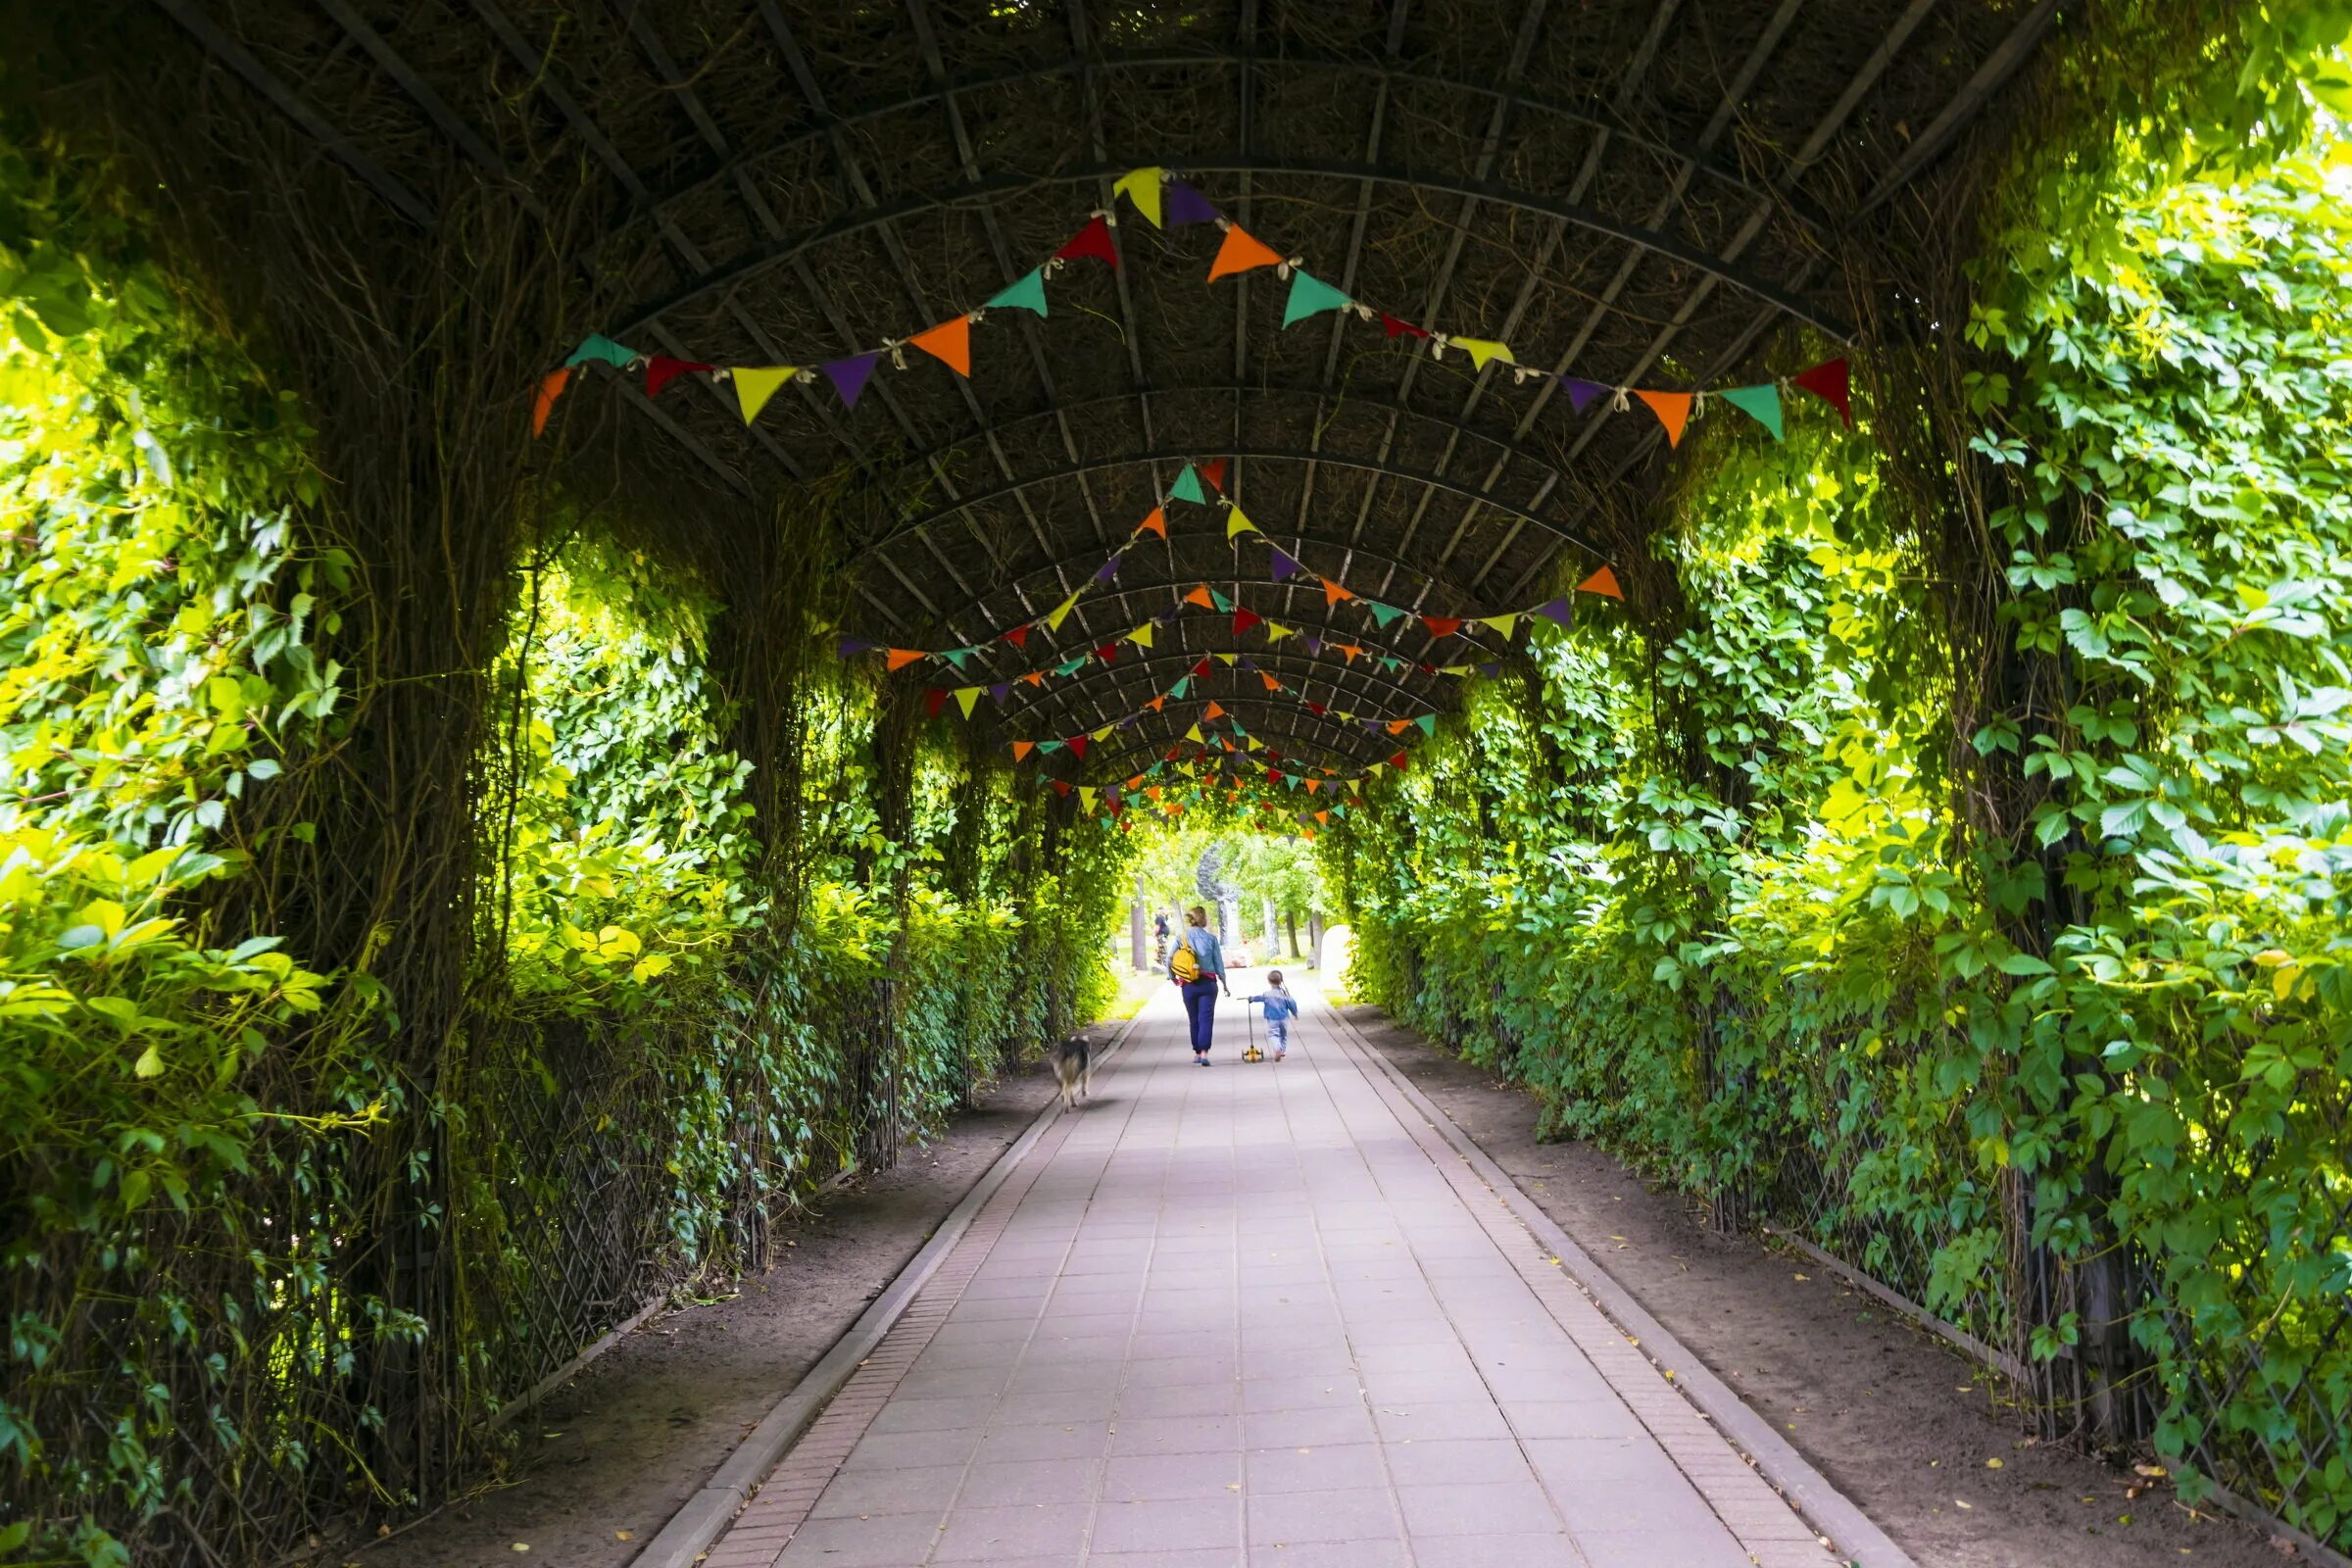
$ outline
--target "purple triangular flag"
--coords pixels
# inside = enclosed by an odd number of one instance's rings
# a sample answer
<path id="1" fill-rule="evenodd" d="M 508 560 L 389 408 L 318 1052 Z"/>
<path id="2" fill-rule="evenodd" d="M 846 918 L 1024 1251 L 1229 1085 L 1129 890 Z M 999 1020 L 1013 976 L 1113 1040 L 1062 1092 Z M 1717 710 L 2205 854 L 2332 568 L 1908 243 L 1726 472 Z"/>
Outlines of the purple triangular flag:
<path id="1" fill-rule="evenodd" d="M 1243 658 L 1238 661 L 1238 669 L 1254 671 L 1257 667 L 1251 660 L 1247 658 Z"/>
<path id="2" fill-rule="evenodd" d="M 819 368 L 836 388 L 846 407 L 854 409 L 881 356 L 878 351 L 850 359 L 822 364 Z"/>
<path id="3" fill-rule="evenodd" d="M 1573 613 L 1568 597 L 1560 597 L 1536 608 L 1531 613 L 1543 616 L 1562 626 L 1571 626 L 1573 622 Z"/>
<path id="4" fill-rule="evenodd" d="M 876 645 L 872 643 L 853 638 L 843 637 L 838 643 L 838 654 L 845 658 L 872 650 Z"/>
<path id="5" fill-rule="evenodd" d="M 1272 562 L 1272 581 L 1281 582 L 1303 569 L 1300 564 L 1278 548 L 1273 548 L 1271 552 Z"/>
<path id="6" fill-rule="evenodd" d="M 1164 179 L 1162 185 L 1162 216 L 1164 226 L 1169 229 L 1196 222 L 1214 222 L 1218 216 L 1215 209 L 1196 187 L 1181 179 Z"/>
<path id="7" fill-rule="evenodd" d="M 1501 663 L 1493 662 L 1479 664 L 1478 669 L 1482 676 L 1491 679 L 1495 678 L 1500 674 Z"/>
<path id="8" fill-rule="evenodd" d="M 1114 554 L 1098 570 L 1093 579 L 1098 582 L 1110 580 L 1114 576 L 1117 569 L 1119 558 Z"/>
<path id="9" fill-rule="evenodd" d="M 1564 376 L 1560 378 L 1575 412 L 1581 414 L 1593 399 L 1607 393 L 1610 389 L 1605 385 L 1581 378 Z"/>
<path id="10" fill-rule="evenodd" d="M 1323 645 L 1321 639 L 1313 637 L 1308 637 L 1305 643 L 1306 650 L 1310 655 L 1319 654 Z"/>
<path id="11" fill-rule="evenodd" d="M 993 701 L 1000 707 L 1004 705 L 1009 694 L 1011 682 L 1002 682 L 990 685 L 988 689 Z"/>

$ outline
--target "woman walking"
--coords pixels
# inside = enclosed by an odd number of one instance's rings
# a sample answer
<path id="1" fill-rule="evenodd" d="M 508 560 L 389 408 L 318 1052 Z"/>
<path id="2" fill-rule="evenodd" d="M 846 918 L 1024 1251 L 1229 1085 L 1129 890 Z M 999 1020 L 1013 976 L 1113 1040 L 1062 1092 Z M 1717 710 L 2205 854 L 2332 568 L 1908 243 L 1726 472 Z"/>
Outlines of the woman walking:
<path id="1" fill-rule="evenodd" d="M 1219 990 L 1225 988 L 1225 973 L 1218 939 L 1206 927 L 1206 908 L 1196 906 L 1187 912 L 1187 925 L 1169 958 L 1169 977 L 1179 985 L 1188 1016 L 1192 1046 L 1198 1065 L 1207 1066 L 1213 1021 L 1214 1001 Z"/>

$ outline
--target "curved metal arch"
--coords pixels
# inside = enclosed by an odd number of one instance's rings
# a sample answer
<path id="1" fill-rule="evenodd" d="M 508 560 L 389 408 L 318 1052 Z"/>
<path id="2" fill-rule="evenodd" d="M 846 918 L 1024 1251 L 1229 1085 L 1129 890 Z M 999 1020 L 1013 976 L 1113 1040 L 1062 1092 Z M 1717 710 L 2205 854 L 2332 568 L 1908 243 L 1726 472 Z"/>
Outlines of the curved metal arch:
<path id="1" fill-rule="evenodd" d="M 1129 694 L 1134 674 L 1182 664 L 1188 667 L 1212 655 L 1191 651 L 1156 655 L 1110 667 L 1109 693 L 1122 699 Z M 1384 688 L 1396 701 L 1436 706 L 1427 695 L 1381 672 L 1359 670 L 1348 664 L 1339 667 L 1362 683 L 1364 697 L 1376 700 L 1381 694 L 1372 688 Z M 1321 679 L 1351 699 L 1356 692 L 1335 675 L 1322 672 L 1321 662 L 1304 655 L 1274 656 L 1250 655 L 1251 660 L 1261 667 L 1278 662 L 1285 670 L 1306 665 L 1317 665 L 1317 673 L 1299 679 Z M 1049 697 L 1043 696 L 1003 711 L 1008 724 L 1039 715 Z M 1051 696 L 1075 696 L 1085 689 L 1090 696 L 1104 690 L 1099 675 L 1090 689 L 1085 676 L 1079 676 Z M 1237 694 L 1268 699 L 1276 694 L 1261 692 Z M 1098 726 L 1105 705 L 1097 701 Z M 1223 694 L 1211 694 L 1217 702 L 1225 701 Z"/>
<path id="2" fill-rule="evenodd" d="M 1263 579 L 1244 579 L 1199 573 L 1173 576 L 1108 591 L 1094 591 L 1080 600 L 1075 612 L 1080 614 L 1111 605 L 1121 605 L 1138 596 L 1170 593 L 1180 603 L 1173 591 L 1200 581 L 1246 583 L 1281 591 L 1298 585 Z M 1279 537 L 1298 540 L 1300 550 L 1310 546 L 1348 552 L 1401 572 L 1428 579 L 1467 599 L 1469 590 L 1449 572 L 1405 561 L 1343 539 L 1316 534 L 1285 532 Z M 1101 565 L 1094 549 L 1031 568 L 1017 577 L 974 595 L 965 608 L 974 612 L 999 594 L 1009 593 L 1020 599 L 1023 585 L 1046 573 L 1059 573 L 1072 566 L 1090 563 Z M 1331 615 L 1331 606 L 1309 607 L 1313 626 L 1335 627 L 1339 624 Z M 1310 616 L 1284 612 L 1284 618 L 1307 622 Z M 1352 642 L 1365 640 L 1351 634 L 1346 639 Z M 1033 616 L 1016 624 L 1035 624 Z M 983 644 L 983 648 L 993 653 L 993 644 Z M 1001 640 L 1001 631 L 989 635 Z M 1034 661 L 1035 651 L 1026 653 Z"/>
<path id="3" fill-rule="evenodd" d="M 997 415 L 989 427 L 991 434 L 1105 406 L 1133 404 L 1146 399 L 1184 396 L 1238 399 L 1245 397 L 1285 398 L 1346 404 L 1350 409 L 1426 422 L 1565 477 L 1569 470 L 1543 453 L 1521 445 L 1516 436 L 1500 435 L 1441 412 L 1412 407 L 1392 398 L 1352 391 L 1342 394 L 1331 388 L 1266 384 L 1186 383 L 1159 387 L 1128 389 L 1073 401 L 1059 401 L 1046 408 Z M 976 437 L 968 436 L 894 460 L 908 467 L 927 466 L 968 453 Z M 1195 456 L 1215 456 L 1206 450 Z"/>
<path id="4" fill-rule="evenodd" d="M 1737 168 L 1687 147 L 1634 130 L 1595 98 L 1592 109 L 1507 85 L 1397 69 L 1394 64 L 1287 49 L 1279 57 L 1243 57 L 1225 52 L 1127 51 L 1061 60 L 1020 70 L 948 79 L 915 94 L 870 101 L 782 129 L 772 140 L 703 169 L 631 208 L 630 222 L 657 217 L 667 208 L 701 193 L 739 171 L 865 122 L 973 92 L 984 92 L 1084 73 L 1214 67 L 1235 69 L 1298 68 L 1341 72 L 1487 98 L 1508 97 L 1514 110 L 1527 109 L 1596 129 L 1653 155 L 1671 160 L 1754 197 L 1769 195 Z M 1789 202 L 1791 216 L 1820 232 L 1832 227 L 1826 217 Z M 620 230 L 616 226 L 599 237 L 608 239 Z"/>
<path id="5" fill-rule="evenodd" d="M 1169 161 L 1187 171 L 1283 176 L 1302 175 L 1393 185 L 1491 203 L 1578 226 L 1690 267 L 1776 307 L 1842 343 L 1853 340 L 1852 326 L 1696 244 L 1617 220 L 1581 204 L 1551 199 L 1493 181 L 1329 160 L 1276 159 L 1246 153 L 1221 153 Z M 630 307 L 616 332 L 624 337 L 708 294 L 736 285 L 817 245 L 922 213 L 985 203 L 1051 184 L 1094 184 L 1125 175 L 1129 167 L 1100 164 L 1057 169 L 1050 173 L 1001 175 L 845 214 L 800 235 L 751 247 L 704 270 L 667 295 Z"/>
<path id="6" fill-rule="evenodd" d="M 1381 460 L 1342 456 L 1291 448 L 1228 448 L 1221 456 L 1254 462 L 1285 462 L 1320 464 L 1382 474 L 1451 492 L 1519 517 L 1600 562 L 1615 564 L 1605 551 L 1531 510 L 1494 497 L 1462 480 L 1402 467 Z M 1093 459 L 1060 468 L 1033 474 L 966 495 L 955 506 L 939 508 L 905 522 L 876 539 L 860 546 L 845 564 L 853 568 L 875 554 L 956 515 L 961 509 L 1003 499 L 1042 484 L 1115 468 L 1191 462 L 1197 454 L 1187 451 L 1158 450 Z"/>

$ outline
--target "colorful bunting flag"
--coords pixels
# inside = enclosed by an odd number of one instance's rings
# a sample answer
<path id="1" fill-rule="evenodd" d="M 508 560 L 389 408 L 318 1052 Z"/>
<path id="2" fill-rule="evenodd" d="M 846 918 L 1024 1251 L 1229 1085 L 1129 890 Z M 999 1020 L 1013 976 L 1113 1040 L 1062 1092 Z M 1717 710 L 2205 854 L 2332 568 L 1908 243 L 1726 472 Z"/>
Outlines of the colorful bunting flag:
<path id="1" fill-rule="evenodd" d="M 886 670 L 893 672 L 926 657 L 923 651 L 889 648 L 886 652 Z"/>
<path id="2" fill-rule="evenodd" d="M 1048 303 L 1044 285 L 1043 268 L 1033 270 L 984 302 L 983 309 L 1006 308 L 1028 310 L 1043 319 L 1049 316 Z"/>
<path id="3" fill-rule="evenodd" d="M 971 372 L 970 344 L 970 319 L 968 316 L 956 316 L 909 338 L 910 344 L 946 364 L 960 375 L 968 378 Z"/>
<path id="4" fill-rule="evenodd" d="M 1035 743 L 1025 740 L 1016 740 L 1011 743 L 1011 752 L 1016 762 L 1024 760 L 1035 748 Z"/>
<path id="5" fill-rule="evenodd" d="M 1238 537 L 1244 533 L 1256 533 L 1261 532 L 1237 504 L 1230 509 L 1226 532 L 1229 541 Z"/>
<path id="6" fill-rule="evenodd" d="M 1233 631 L 1238 637 L 1251 627 L 1260 623 L 1263 617 L 1246 608 L 1236 608 L 1233 619 Z"/>
<path id="7" fill-rule="evenodd" d="M 1153 628 L 1148 623 L 1138 627 L 1127 634 L 1127 640 L 1147 649 L 1152 648 Z"/>
<path id="8" fill-rule="evenodd" d="M 1025 647 L 1025 643 L 1031 629 L 1031 623 L 1025 622 L 1004 632 L 1004 640 L 1013 645 L 1016 649 Z"/>
<path id="9" fill-rule="evenodd" d="M 1228 226 L 1208 275 L 1208 281 L 1212 283 L 1223 277 L 1265 267 L 1282 265 L 1283 258 L 1236 224 Z"/>
<path id="10" fill-rule="evenodd" d="M 957 688 L 953 694 L 964 717 L 970 718 L 982 691 L 980 687 Z"/>
<path id="11" fill-rule="evenodd" d="M 1105 216 L 1098 213 L 1075 236 L 1054 253 L 1054 260 L 1064 261 L 1095 259 L 1103 261 L 1115 270 L 1119 267 L 1118 258 Z"/>
<path id="12" fill-rule="evenodd" d="M 1491 364 L 1498 362 L 1507 366 L 1517 364 L 1508 345 L 1498 341 L 1455 336 L 1449 339 L 1451 346 L 1462 349 L 1470 355 L 1475 369 L 1482 371 Z"/>
<path id="13" fill-rule="evenodd" d="M 800 372 L 800 366 L 777 366 L 773 367 L 747 367 L 735 368 L 730 375 L 738 400 L 740 414 L 746 425 L 750 425 L 776 392 Z"/>
<path id="14" fill-rule="evenodd" d="M 1838 410 L 1846 428 L 1854 428 L 1850 401 L 1849 366 L 1845 359 L 1840 358 L 1817 365 L 1791 378 L 1791 384 L 1825 400 Z"/>
<path id="15" fill-rule="evenodd" d="M 601 333 L 592 333 L 564 360 L 564 368 L 570 368 L 589 362 L 602 362 L 623 370 L 642 357 L 635 351 Z"/>
<path id="16" fill-rule="evenodd" d="M 1671 446 L 1678 446 L 1687 421 L 1692 402 L 1691 394 L 1685 392 L 1669 392 L 1636 389 L 1634 395 L 1650 408 L 1666 431 Z"/>
<path id="17" fill-rule="evenodd" d="M 1573 611 L 1570 599 L 1564 596 L 1553 599 L 1535 609 L 1532 612 L 1564 627 L 1571 627 L 1573 623 Z"/>
<path id="18" fill-rule="evenodd" d="M 1126 196 L 1137 212 L 1155 227 L 1162 227 L 1162 185 L 1165 171 L 1157 166 L 1132 171 L 1113 184 L 1114 196 Z"/>
<path id="19" fill-rule="evenodd" d="M 949 695 L 947 690 L 940 688 L 927 688 L 924 693 L 926 717 L 936 719 L 943 710 Z"/>
<path id="20" fill-rule="evenodd" d="M 1181 179 L 1162 179 L 1162 191 L 1164 227 L 1172 229 L 1192 223 L 1215 221 L 1218 216 L 1215 209 L 1196 187 Z"/>
<path id="21" fill-rule="evenodd" d="M 707 372 L 716 369 L 715 366 L 701 362 L 692 362 L 656 354 L 645 361 L 644 383 L 646 395 L 650 398 L 658 396 L 662 389 L 678 375 L 689 372 Z"/>
<path id="22" fill-rule="evenodd" d="M 1580 414 L 1595 399 L 1611 391 L 1604 384 L 1578 377 L 1562 377 L 1561 382 L 1570 400 L 1573 412 Z"/>
<path id="23" fill-rule="evenodd" d="M 1384 629 L 1407 613 L 1404 610 L 1377 602 L 1367 600 L 1363 602 L 1366 608 L 1372 614 L 1377 624 Z"/>
<path id="24" fill-rule="evenodd" d="M 876 351 L 843 360 L 823 364 L 818 368 L 835 388 L 847 408 L 855 409 L 880 359 L 880 352 Z"/>
<path id="25" fill-rule="evenodd" d="M 1347 309 L 1353 302 L 1338 289 L 1316 278 L 1301 269 L 1295 271 L 1285 308 L 1283 324 L 1286 328 L 1300 320 L 1323 313 Z"/>
<path id="26" fill-rule="evenodd" d="M 1392 339 L 1402 336 L 1418 339 L 1426 339 L 1431 335 L 1426 329 L 1383 312 L 1381 318 L 1385 337 Z"/>
<path id="27" fill-rule="evenodd" d="M 1726 402 L 1739 409 L 1765 426 L 1776 442 L 1784 439 L 1782 401 L 1778 385 L 1768 384 L 1725 389 L 1717 394 Z"/>
<path id="28" fill-rule="evenodd" d="M 1168 537 L 1164 512 L 1161 508 L 1155 507 L 1138 526 L 1135 532 L 1140 533 L 1149 531 L 1165 541 Z"/>
<path id="29" fill-rule="evenodd" d="M 1278 583 L 1302 570 L 1302 565 L 1277 547 L 1271 549 L 1271 566 L 1272 580 Z"/>
<path id="30" fill-rule="evenodd" d="M 1463 621 L 1459 617 L 1421 616 L 1424 625 L 1433 637 L 1441 638 L 1453 636 L 1459 632 Z"/>
<path id="31" fill-rule="evenodd" d="M 1480 617 L 1481 624 L 1494 630 L 1506 640 L 1512 636 L 1518 619 L 1518 612 L 1491 616 Z"/>
<path id="32" fill-rule="evenodd" d="M 534 439 L 542 435 L 556 402 L 564 393 L 572 375 L 572 368 L 567 366 L 548 373 L 542 377 L 535 391 L 531 429 Z"/>
<path id="33" fill-rule="evenodd" d="M 1353 593 L 1336 580 L 1326 578 L 1321 580 L 1327 607 L 1334 607 L 1342 601 L 1352 599 L 1356 597 Z"/>
<path id="34" fill-rule="evenodd" d="M 1183 468 L 1169 493 L 1171 499 L 1205 505 L 1207 497 L 1195 466 L 1189 463 Z"/>
<path id="35" fill-rule="evenodd" d="M 1623 601 L 1625 597 L 1611 567 L 1604 564 L 1577 585 L 1577 591 L 1591 593 Z"/>

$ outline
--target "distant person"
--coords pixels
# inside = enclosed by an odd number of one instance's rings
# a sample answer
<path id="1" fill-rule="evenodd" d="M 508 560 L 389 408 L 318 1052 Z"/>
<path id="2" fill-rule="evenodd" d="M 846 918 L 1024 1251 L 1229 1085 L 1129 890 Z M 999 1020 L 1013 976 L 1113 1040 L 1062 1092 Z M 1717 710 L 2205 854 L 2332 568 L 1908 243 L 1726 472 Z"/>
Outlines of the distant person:
<path id="1" fill-rule="evenodd" d="M 1155 963 L 1164 966 L 1168 960 L 1169 921 L 1165 910 L 1157 913 L 1154 918 Z"/>
<path id="2" fill-rule="evenodd" d="M 1281 970 L 1270 970 L 1267 976 L 1267 991 L 1247 997 L 1245 1004 L 1261 1004 L 1274 1059 L 1278 1062 L 1286 1058 L 1289 1022 L 1299 1014 L 1299 1004 L 1286 986 Z"/>
<path id="3" fill-rule="evenodd" d="M 1218 991 L 1226 989 L 1224 964 L 1217 937 L 1206 928 L 1206 908 L 1196 906 L 1187 912 L 1187 925 L 1169 958 L 1169 976 L 1179 987 L 1188 1014 L 1191 1042 L 1198 1065 L 1207 1066 L 1211 1041 L 1214 1004 Z"/>

